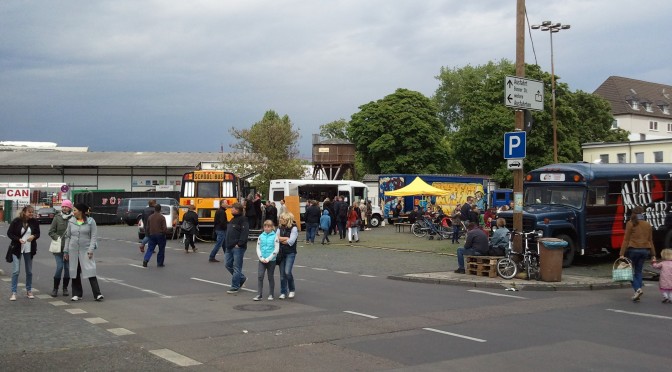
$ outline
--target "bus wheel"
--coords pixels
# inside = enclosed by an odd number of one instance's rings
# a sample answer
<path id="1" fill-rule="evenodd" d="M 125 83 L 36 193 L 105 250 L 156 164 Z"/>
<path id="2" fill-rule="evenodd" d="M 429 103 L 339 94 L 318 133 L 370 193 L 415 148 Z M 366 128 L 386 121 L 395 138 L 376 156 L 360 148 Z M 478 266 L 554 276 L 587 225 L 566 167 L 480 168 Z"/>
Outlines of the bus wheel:
<path id="1" fill-rule="evenodd" d="M 567 242 L 569 244 L 565 248 L 563 254 L 563 265 L 562 263 L 563 268 L 570 267 L 573 261 L 575 254 L 575 248 L 573 240 L 571 237 L 565 234 L 560 234 L 555 237 L 561 239 Z"/>
<path id="2" fill-rule="evenodd" d="M 369 223 L 371 227 L 379 227 L 381 223 L 381 217 L 377 215 L 373 215 L 370 219 L 370 221 Z"/>

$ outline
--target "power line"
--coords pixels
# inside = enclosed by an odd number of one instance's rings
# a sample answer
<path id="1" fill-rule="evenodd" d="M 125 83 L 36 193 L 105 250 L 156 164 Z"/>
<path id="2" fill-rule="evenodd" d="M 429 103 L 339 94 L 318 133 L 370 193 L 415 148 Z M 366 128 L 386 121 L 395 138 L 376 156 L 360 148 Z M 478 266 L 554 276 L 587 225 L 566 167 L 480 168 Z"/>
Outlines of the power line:
<path id="1" fill-rule="evenodd" d="M 527 23 L 529 36 L 535 61 L 535 65 L 539 66 L 538 65 L 537 58 L 531 31 L 530 24 L 527 12 L 525 7 L 525 15 Z"/>

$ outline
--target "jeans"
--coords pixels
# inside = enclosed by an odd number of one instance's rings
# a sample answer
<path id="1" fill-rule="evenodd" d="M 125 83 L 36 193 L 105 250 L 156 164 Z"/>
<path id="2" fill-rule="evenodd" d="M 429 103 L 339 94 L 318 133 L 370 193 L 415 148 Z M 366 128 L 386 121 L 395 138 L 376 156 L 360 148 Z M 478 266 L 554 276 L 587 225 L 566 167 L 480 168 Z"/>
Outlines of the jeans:
<path id="1" fill-rule="evenodd" d="M 230 248 L 226 250 L 224 255 L 225 263 L 225 268 L 230 272 L 232 276 L 232 280 L 231 289 L 239 289 L 244 281 L 247 279 L 242 271 L 244 254 L 245 254 L 246 248 Z"/>
<path id="2" fill-rule="evenodd" d="M 64 254 L 62 253 L 55 253 L 54 256 L 57 265 L 56 270 L 54 275 L 54 279 L 61 279 L 61 277 L 65 278 L 69 278 L 69 261 L 65 261 L 63 258 Z"/>
<path id="3" fill-rule="evenodd" d="M 211 259 L 215 259 L 216 254 L 218 253 L 219 249 L 224 247 L 226 232 L 226 230 L 215 230 L 216 237 L 216 241 L 214 246 L 210 254 L 209 258 Z"/>
<path id="4" fill-rule="evenodd" d="M 260 297 L 263 293 L 263 281 L 266 271 L 268 271 L 269 293 L 272 297 L 274 294 L 275 282 L 274 278 L 274 274 L 276 263 L 276 261 L 270 261 L 267 263 L 258 262 L 258 294 Z"/>
<path id="5" fill-rule="evenodd" d="M 32 291 L 32 258 L 31 253 L 21 253 L 22 258 L 25 263 L 26 277 L 26 291 Z M 12 264 L 13 268 L 12 275 L 11 287 L 12 293 L 16 293 L 18 285 L 18 279 L 20 272 L 20 268 L 21 260 L 15 255 L 13 255 L 13 260 Z"/>
<path id="6" fill-rule="evenodd" d="M 306 223 L 306 230 L 307 228 L 306 237 L 306 242 L 310 242 L 314 243 L 315 238 L 318 227 L 318 223 Z"/>
<path id="7" fill-rule="evenodd" d="M 459 242 L 459 238 L 460 226 L 458 223 L 454 223 L 452 227 L 452 233 L 453 231 L 452 239 L 452 243 L 457 243 Z"/>
<path id="8" fill-rule="evenodd" d="M 649 258 L 650 253 L 650 249 L 646 248 L 645 249 L 637 248 L 629 248 L 626 252 L 626 257 L 632 261 L 633 267 L 633 275 L 632 288 L 636 291 L 642 288 L 642 275 L 644 262 Z"/>
<path id="9" fill-rule="evenodd" d="M 464 247 L 460 247 L 457 249 L 458 267 L 460 269 L 465 269 L 464 258 L 465 255 L 472 256 L 481 256 L 482 254 L 470 248 L 465 249 Z"/>
<path id="10" fill-rule="evenodd" d="M 158 234 L 153 234 L 149 236 L 148 248 L 146 252 L 143 260 L 149 262 L 156 246 L 159 245 L 159 250 L 157 256 L 157 265 L 162 266 L 164 265 L 165 254 L 166 240 L 166 236 L 162 233 Z"/>
<path id="11" fill-rule="evenodd" d="M 346 221 L 344 220 L 338 220 L 337 222 L 339 233 L 339 235 L 340 239 L 344 239 L 346 235 L 347 230 L 346 229 Z"/>
<path id="12" fill-rule="evenodd" d="M 187 252 L 189 247 L 190 245 L 195 252 L 194 234 L 189 232 L 185 232 L 184 235 L 184 247 Z"/>
<path id="13" fill-rule="evenodd" d="M 296 253 L 287 253 L 280 263 L 280 271 L 281 289 L 280 293 L 286 295 L 290 292 L 295 292 L 295 285 L 292 270 L 295 261 Z"/>
<path id="14" fill-rule="evenodd" d="M 325 233 L 322 238 L 321 244 L 325 244 L 325 239 L 327 243 L 331 242 L 329 240 L 329 234 L 327 233 Z"/>
<path id="15" fill-rule="evenodd" d="M 142 239 L 141 244 L 143 247 L 147 245 L 149 241 L 149 235 L 145 234 L 144 238 Z"/>

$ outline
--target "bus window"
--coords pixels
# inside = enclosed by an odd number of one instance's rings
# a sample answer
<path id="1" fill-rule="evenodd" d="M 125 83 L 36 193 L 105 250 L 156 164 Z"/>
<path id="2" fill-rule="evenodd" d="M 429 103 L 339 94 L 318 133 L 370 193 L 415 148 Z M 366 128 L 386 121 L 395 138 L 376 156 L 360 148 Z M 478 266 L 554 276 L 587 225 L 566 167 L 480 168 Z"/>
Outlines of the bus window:
<path id="1" fill-rule="evenodd" d="M 354 192 L 354 196 L 355 200 L 360 201 L 358 200 L 366 199 L 366 188 L 362 187 L 355 187 L 353 188 Z"/>
<path id="2" fill-rule="evenodd" d="M 587 205 L 602 205 L 602 206 L 606 205 L 607 191 L 607 187 L 598 187 L 589 189 L 588 194 Z"/>
<path id="3" fill-rule="evenodd" d="M 213 182 L 197 182 L 197 196 L 200 198 L 220 198 L 219 191 L 219 183 Z"/>
<path id="4" fill-rule="evenodd" d="M 583 193 L 584 189 L 580 188 L 554 187 L 538 186 L 531 186 L 527 188 L 525 196 L 525 205 L 540 204 L 558 204 L 565 205 L 577 208 L 581 208 L 583 203 Z"/>
<path id="5" fill-rule="evenodd" d="M 351 203 L 350 194 L 349 192 L 345 191 L 340 191 L 340 189 L 338 193 L 341 198 L 343 198 L 344 203 Z"/>
<path id="6" fill-rule="evenodd" d="M 284 199 L 285 198 L 284 191 L 280 190 L 275 190 L 273 191 L 272 200 L 276 200 L 279 201 Z"/>

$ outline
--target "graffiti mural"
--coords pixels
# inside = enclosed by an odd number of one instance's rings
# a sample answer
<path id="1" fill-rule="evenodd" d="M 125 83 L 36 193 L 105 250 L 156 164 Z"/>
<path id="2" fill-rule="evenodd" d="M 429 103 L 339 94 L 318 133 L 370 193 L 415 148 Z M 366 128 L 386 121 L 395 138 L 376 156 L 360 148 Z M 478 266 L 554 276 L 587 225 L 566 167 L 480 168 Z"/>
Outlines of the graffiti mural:
<path id="1" fill-rule="evenodd" d="M 461 205 L 466 202 L 468 196 L 476 196 L 479 192 L 482 196 L 484 193 L 483 185 L 478 183 L 466 183 L 444 182 L 433 182 L 432 186 L 440 189 L 449 191 L 450 195 L 437 197 L 435 203 L 445 211 L 452 211 L 459 205 Z"/>
<path id="2" fill-rule="evenodd" d="M 391 211 L 396 207 L 397 203 L 402 202 L 403 198 L 400 198 L 392 196 L 386 196 L 385 193 L 387 191 L 393 191 L 402 188 L 406 185 L 404 177 L 380 177 L 379 182 L 379 190 L 381 197 L 382 203 L 383 205 L 381 207 L 385 216 L 389 216 Z"/>
<path id="3" fill-rule="evenodd" d="M 669 212 L 667 203 L 665 201 L 665 192 L 663 183 L 657 178 L 648 174 L 643 175 L 639 174 L 637 178 L 633 178 L 629 183 L 624 183 L 621 192 L 623 207 L 623 223 L 625 224 L 629 218 L 629 212 L 637 206 L 641 206 L 645 209 L 646 219 L 651 224 L 654 229 L 658 229 L 664 226 L 666 216 Z"/>

